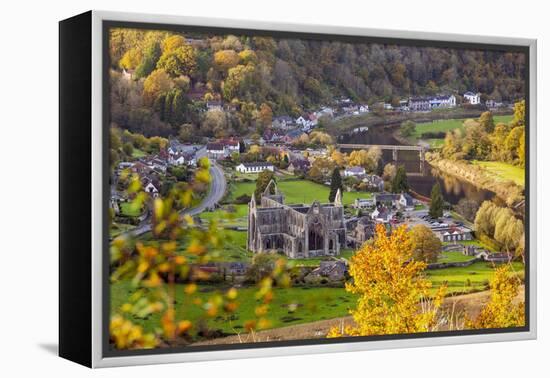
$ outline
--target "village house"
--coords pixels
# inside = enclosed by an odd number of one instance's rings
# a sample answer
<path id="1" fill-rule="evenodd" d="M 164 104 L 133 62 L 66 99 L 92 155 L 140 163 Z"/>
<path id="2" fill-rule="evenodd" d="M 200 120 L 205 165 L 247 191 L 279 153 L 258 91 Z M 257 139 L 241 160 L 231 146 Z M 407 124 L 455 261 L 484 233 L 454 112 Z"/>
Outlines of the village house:
<path id="1" fill-rule="evenodd" d="M 377 206 L 371 214 L 371 219 L 376 222 L 379 223 L 389 223 L 392 219 L 394 215 L 389 208 L 387 208 L 383 206 Z"/>
<path id="2" fill-rule="evenodd" d="M 374 199 L 370 198 L 356 198 L 354 202 L 353 207 L 357 209 L 364 209 L 371 208 L 375 206 L 375 202 Z"/>
<path id="3" fill-rule="evenodd" d="M 379 194 L 375 194 L 374 198 L 376 206 L 383 206 L 391 208 L 392 207 L 397 207 L 397 203 L 399 199 L 400 195 L 399 194 L 385 193 L 377 193 Z"/>
<path id="4" fill-rule="evenodd" d="M 273 172 L 274 170 L 274 166 L 272 163 L 266 162 L 254 162 L 250 163 L 242 163 L 236 166 L 235 170 L 241 173 L 259 173 L 268 170 Z"/>
<path id="5" fill-rule="evenodd" d="M 365 172 L 365 168 L 357 166 L 353 166 L 351 167 L 347 167 L 344 171 L 344 176 L 347 177 L 357 177 L 365 175 L 366 171 Z"/>
<path id="6" fill-rule="evenodd" d="M 160 185 L 159 181 L 151 177 L 147 176 L 146 176 L 142 178 L 142 185 L 143 189 L 145 192 L 150 194 L 153 198 L 157 198 L 159 195 L 160 189 Z"/>
<path id="7" fill-rule="evenodd" d="M 291 162 L 288 167 L 287 170 L 292 173 L 298 173 L 296 172 L 304 173 L 308 171 L 310 167 L 310 163 L 308 160 L 304 159 L 296 159 Z"/>
<path id="8" fill-rule="evenodd" d="M 431 229 L 442 242 L 449 242 L 464 241 L 473 240 L 473 232 L 469 228 L 462 226 L 453 226 L 446 225 L 440 226 L 431 227 Z"/>
<path id="9" fill-rule="evenodd" d="M 440 108 L 452 108 L 456 106 L 456 97 L 453 95 L 442 95 L 433 97 L 432 96 L 429 100 L 430 106 L 431 109 Z"/>
<path id="10" fill-rule="evenodd" d="M 384 189 L 384 183 L 383 179 L 379 176 L 375 175 L 366 175 L 362 178 L 362 182 L 366 184 L 368 189 L 372 191 L 383 191 Z"/>
<path id="11" fill-rule="evenodd" d="M 422 97 L 412 97 L 414 98 L 409 98 L 408 105 L 409 109 L 414 112 L 427 111 L 431 110 L 431 108 L 429 99 Z"/>
<path id="12" fill-rule="evenodd" d="M 398 207 L 399 207 L 407 211 L 411 211 L 414 210 L 414 201 L 412 197 L 407 193 L 403 193 L 399 196 L 398 203 Z"/>
<path id="13" fill-rule="evenodd" d="M 470 103 L 472 105 L 476 105 L 480 104 L 481 100 L 480 99 L 480 93 L 474 93 L 470 91 L 467 92 L 463 94 L 464 99 Z"/>
<path id="14" fill-rule="evenodd" d="M 328 281 L 343 281 L 348 270 L 346 262 L 341 260 L 334 260 L 332 261 L 321 261 L 319 267 L 318 267 L 312 271 L 304 278 L 306 282 L 316 282 L 320 280 L 324 279 Z"/>
<path id="15" fill-rule="evenodd" d="M 229 155 L 228 151 L 223 144 L 215 142 L 211 142 L 206 145 L 207 156 L 212 159 L 222 159 L 228 156 Z"/>
<path id="16" fill-rule="evenodd" d="M 272 127 L 277 128 L 284 130 L 288 130 L 293 128 L 295 125 L 294 121 L 290 116 L 286 115 L 281 115 L 283 116 L 278 116 L 272 119 Z"/>
<path id="17" fill-rule="evenodd" d="M 222 139 L 218 140 L 218 143 L 221 143 L 227 150 L 229 155 L 235 153 L 239 154 L 240 152 L 240 144 L 239 140 L 231 138 L 227 139 Z"/>
<path id="18" fill-rule="evenodd" d="M 494 100 L 490 99 L 485 102 L 485 105 L 488 109 L 493 110 L 503 107 L 504 107 L 504 104 L 502 102 L 498 102 Z"/>
<path id="19" fill-rule="evenodd" d="M 208 101 L 206 104 L 207 110 L 223 110 L 223 105 L 221 101 Z"/>

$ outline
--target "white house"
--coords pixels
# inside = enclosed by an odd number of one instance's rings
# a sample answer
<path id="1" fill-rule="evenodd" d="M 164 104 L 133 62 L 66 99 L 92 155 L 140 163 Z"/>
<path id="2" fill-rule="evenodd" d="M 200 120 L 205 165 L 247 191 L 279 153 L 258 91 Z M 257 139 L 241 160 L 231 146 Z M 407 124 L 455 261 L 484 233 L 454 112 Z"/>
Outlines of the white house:
<path id="1" fill-rule="evenodd" d="M 366 105 L 360 105 L 358 109 L 359 113 L 365 113 L 369 112 L 369 108 L 368 105 L 364 104 Z"/>
<path id="2" fill-rule="evenodd" d="M 366 171 L 365 172 L 365 168 L 356 166 L 352 166 L 354 167 L 349 167 L 345 169 L 344 174 L 345 177 L 355 177 L 365 175 Z"/>
<path id="3" fill-rule="evenodd" d="M 262 172 L 266 170 L 274 171 L 274 165 L 268 162 L 254 162 L 252 163 L 242 163 L 236 166 L 235 170 L 241 173 L 258 173 Z"/>
<path id="4" fill-rule="evenodd" d="M 209 158 L 215 159 L 219 159 L 227 157 L 229 154 L 228 150 L 225 147 L 222 143 L 208 143 L 206 147 L 207 154 Z"/>
<path id="5" fill-rule="evenodd" d="M 464 99 L 468 101 L 471 105 L 475 105 L 480 104 L 480 93 L 474 93 L 469 91 L 463 94 L 464 98 Z"/>
<path id="6" fill-rule="evenodd" d="M 398 205 L 408 211 L 410 211 L 414 210 L 414 201 L 412 197 L 410 195 L 406 193 L 402 193 L 399 198 L 398 201 Z"/>
<path id="7" fill-rule="evenodd" d="M 143 184 L 144 191 L 152 195 L 153 198 L 157 198 L 159 194 L 159 185 L 154 183 L 153 180 L 149 179 L 150 178 L 145 178 Z"/>
<path id="8" fill-rule="evenodd" d="M 375 204 L 374 199 L 370 198 L 356 198 L 353 206 L 357 209 L 361 209 L 370 208 L 374 206 Z"/>
<path id="9" fill-rule="evenodd" d="M 430 107 L 431 108 L 452 108 L 456 106 L 456 98 L 453 94 L 448 96 L 444 95 L 442 96 L 436 96 L 429 99 Z"/>

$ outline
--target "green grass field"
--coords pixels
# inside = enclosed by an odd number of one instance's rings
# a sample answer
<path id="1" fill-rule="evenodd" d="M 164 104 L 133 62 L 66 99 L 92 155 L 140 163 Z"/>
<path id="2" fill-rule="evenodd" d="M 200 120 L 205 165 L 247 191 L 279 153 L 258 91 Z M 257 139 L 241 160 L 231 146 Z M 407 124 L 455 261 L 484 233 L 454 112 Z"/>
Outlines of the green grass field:
<path id="1" fill-rule="evenodd" d="M 493 176 L 499 181 L 505 181 L 509 180 L 514 182 L 519 185 L 524 186 L 525 184 L 525 169 L 517 166 L 502 162 L 484 161 L 473 161 L 472 163 L 476 165 L 480 166 L 484 168 Z"/>
<path id="2" fill-rule="evenodd" d="M 463 129 L 463 122 L 467 119 L 446 119 L 444 120 L 437 120 L 427 123 L 420 123 L 416 125 L 415 133 L 410 137 L 408 139 L 415 143 L 420 139 L 423 133 L 430 132 L 445 132 L 456 129 Z M 493 116 L 495 124 L 500 123 L 509 123 L 513 117 L 512 115 L 503 115 L 499 116 Z M 430 146 L 434 148 L 442 147 L 444 139 L 436 139 L 426 139 Z"/>
<path id="3" fill-rule="evenodd" d="M 270 322 L 271 328 L 274 328 L 349 315 L 347 310 L 355 305 L 355 298 L 353 294 L 348 293 L 342 288 L 317 288 L 295 287 L 286 289 L 280 288 L 274 288 L 274 298 L 269 307 L 267 318 Z M 224 315 L 206 319 L 206 323 L 210 329 L 218 329 L 228 334 L 243 332 L 243 326 L 245 322 L 256 318 L 254 314 L 255 308 L 262 303 L 255 298 L 256 288 L 252 287 L 238 288 L 238 310 L 230 316 Z M 191 299 L 200 298 L 204 302 L 217 293 L 223 293 L 228 290 L 229 286 L 219 286 L 209 285 L 200 286 L 198 291 L 192 297 L 185 294 L 182 285 L 177 285 L 176 292 L 176 306 L 177 318 L 191 320 L 195 325 L 205 317 L 202 307 L 193 303 Z M 129 282 L 119 282 L 111 285 L 111 312 L 117 311 L 133 291 Z M 146 319 L 134 318 L 134 321 L 148 331 L 152 331 L 159 326 L 160 314 L 155 314 Z M 196 327 L 191 333 L 197 332 Z"/>
<path id="4" fill-rule="evenodd" d="M 450 251 L 445 251 L 443 252 L 442 252 L 440 258 L 439 256 L 438 262 L 442 262 L 446 263 L 453 262 L 461 262 L 468 261 L 474 259 L 472 258 L 474 257 L 465 255 L 460 252 Z"/>
<path id="5" fill-rule="evenodd" d="M 317 199 L 322 203 L 327 203 L 330 189 L 329 187 L 306 180 L 283 180 L 277 182 L 278 187 L 285 197 L 285 203 L 289 204 L 298 203 L 310 204 Z M 230 201 L 234 201 L 238 196 L 245 194 L 252 195 L 255 189 L 256 182 L 238 182 L 231 184 L 231 190 Z M 358 198 L 370 198 L 373 194 L 366 192 L 343 192 L 343 201 L 344 205 L 348 205 L 354 202 Z"/>
<path id="6" fill-rule="evenodd" d="M 141 149 L 134 148 L 132 153 L 132 157 L 135 158 L 139 158 L 143 157 L 147 155 L 144 151 L 140 150 Z"/>
<path id="7" fill-rule="evenodd" d="M 466 267 L 451 268 L 428 270 L 426 272 L 427 278 L 432 282 L 434 290 L 446 282 L 448 286 L 447 293 L 466 292 L 484 290 L 486 286 L 491 278 L 494 269 L 492 264 L 484 262 L 478 262 Z M 512 266 L 514 271 L 522 278 L 524 277 L 524 264 L 513 261 Z"/>
<path id="8" fill-rule="evenodd" d="M 221 226 L 228 227 L 246 227 L 247 223 L 248 205 L 244 204 L 239 204 L 235 205 L 228 205 L 214 211 L 207 211 L 203 212 L 198 216 L 204 221 L 209 222 L 213 219 L 217 219 Z"/>
<path id="9" fill-rule="evenodd" d="M 318 287 L 292 287 L 290 288 L 274 288 L 274 298 L 269 307 L 267 318 L 270 322 L 270 328 L 274 328 L 345 316 L 349 314 L 349 309 L 356 306 L 356 296 L 347 292 L 342 288 Z M 261 303 L 255 297 L 256 287 L 242 287 L 238 289 L 238 310 L 230 316 L 222 314 L 216 317 L 205 318 L 203 308 L 191 301 L 199 297 L 204 304 L 210 297 L 220 293 L 224 294 L 228 289 L 229 285 L 201 285 L 196 293 L 191 297 L 184 294 L 183 285 L 178 284 L 176 288 L 176 309 L 178 318 L 191 320 L 195 325 L 204 320 L 209 329 L 221 330 L 228 334 L 234 334 L 243 331 L 243 323 L 254 318 L 255 307 Z M 484 290 L 492 276 L 493 268 L 491 264 L 479 262 L 463 268 L 451 268 L 426 271 L 426 275 L 433 285 L 432 292 L 436 291 L 439 286 L 445 282 L 448 286 L 447 294 L 462 293 Z M 111 284 L 111 312 L 116 312 L 126 300 L 134 291 L 129 282 L 124 281 Z M 134 317 L 133 321 L 143 326 L 145 330 L 151 331 L 160 325 L 160 315 L 156 314 L 144 319 Z M 523 277 L 523 265 L 519 263 L 512 263 L 516 275 Z M 191 333 L 196 333 L 196 327 Z"/>
<path id="10" fill-rule="evenodd" d="M 120 212 L 122 216 L 131 217 L 137 217 L 141 215 L 141 213 L 140 209 L 135 207 L 136 206 L 132 206 L 132 202 L 123 202 L 121 203 L 120 204 Z"/>

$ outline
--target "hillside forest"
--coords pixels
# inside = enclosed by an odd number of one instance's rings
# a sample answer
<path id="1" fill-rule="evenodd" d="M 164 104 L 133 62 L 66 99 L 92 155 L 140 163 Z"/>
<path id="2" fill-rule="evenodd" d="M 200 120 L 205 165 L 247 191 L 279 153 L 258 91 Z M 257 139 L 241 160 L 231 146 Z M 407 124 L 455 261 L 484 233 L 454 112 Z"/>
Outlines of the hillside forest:
<path id="1" fill-rule="evenodd" d="M 181 140 L 191 141 L 200 136 L 228 136 L 250 131 L 260 133 L 271 124 L 272 118 L 279 115 L 297 116 L 308 110 L 331 104 L 338 98 L 349 98 L 354 101 L 369 104 L 384 101 L 394 104 L 411 96 L 450 93 L 458 94 L 468 90 L 475 90 L 496 101 L 514 102 L 524 91 L 525 56 L 521 53 L 486 50 L 469 50 L 370 43 L 351 43 L 335 40 L 296 39 L 241 35 L 221 35 L 129 29 L 110 29 L 109 50 L 110 56 L 111 122 L 118 127 L 147 136 L 179 136 Z M 222 102 L 225 111 L 207 110 L 208 102 Z"/>

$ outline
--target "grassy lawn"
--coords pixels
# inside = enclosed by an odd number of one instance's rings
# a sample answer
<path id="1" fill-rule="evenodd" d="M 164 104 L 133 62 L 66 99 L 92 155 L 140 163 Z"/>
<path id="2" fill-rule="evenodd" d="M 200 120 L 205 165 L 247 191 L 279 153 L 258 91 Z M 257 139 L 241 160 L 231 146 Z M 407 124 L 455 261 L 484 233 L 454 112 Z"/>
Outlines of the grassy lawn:
<path id="1" fill-rule="evenodd" d="M 326 260 L 328 259 L 326 258 L 322 258 L 319 257 L 315 258 L 311 258 L 303 259 L 291 260 L 295 262 L 296 266 L 319 266 L 321 261 Z M 341 249 L 341 254 L 337 257 L 340 258 L 344 258 L 349 260 L 353 255 L 356 252 L 352 249 L 345 248 L 347 249 Z"/>
<path id="2" fill-rule="evenodd" d="M 348 293 L 342 288 L 313 288 L 296 287 L 286 289 L 274 288 L 274 299 L 270 305 L 267 317 L 272 328 L 304 323 L 344 316 L 348 315 L 348 309 L 355 305 L 355 298 L 353 294 Z M 207 318 L 206 323 L 210 329 L 219 329 L 228 334 L 243 332 L 243 326 L 245 322 L 256 318 L 254 314 L 255 308 L 262 303 L 255 298 L 256 288 L 252 287 L 238 288 L 238 310 L 230 316 L 224 315 Z M 185 295 L 182 284 L 176 286 L 177 315 L 179 319 L 185 318 L 197 324 L 201 319 L 205 319 L 205 313 L 201 306 L 193 303 L 191 299 L 200 298 L 203 303 L 216 294 L 225 292 L 230 286 L 207 285 L 201 286 L 193 296 Z M 129 282 L 120 282 L 111 285 L 111 298 L 112 310 L 118 309 L 133 291 Z M 160 318 L 159 314 L 155 314 L 146 319 L 134 318 L 135 322 L 143 326 L 145 330 L 151 331 L 158 327 Z M 196 327 L 191 332 L 197 332 Z"/>
<path id="3" fill-rule="evenodd" d="M 132 205 L 132 202 L 122 202 L 120 205 L 120 213 L 122 216 L 131 217 L 137 217 L 141 215 L 141 209 L 137 208 L 137 207 Z"/>
<path id="4" fill-rule="evenodd" d="M 434 290 L 446 282 L 448 286 L 447 293 L 465 292 L 483 290 L 486 286 L 491 278 L 493 273 L 493 265 L 485 262 L 477 262 L 467 267 L 426 270 L 427 278 L 432 282 Z M 522 279 L 524 276 L 524 266 L 522 263 L 512 262 L 513 269 Z"/>
<path id="5" fill-rule="evenodd" d="M 144 151 L 140 150 L 141 149 L 134 148 L 132 153 L 132 157 L 135 158 L 139 158 L 143 157 L 147 155 Z"/>
<path id="6" fill-rule="evenodd" d="M 499 181 L 512 181 L 519 185 L 524 186 L 525 184 L 525 169 L 517 166 L 502 162 L 482 161 L 473 161 L 472 163 L 475 165 L 481 166 Z"/>
<path id="7" fill-rule="evenodd" d="M 472 258 L 474 257 L 465 255 L 460 252 L 450 251 L 446 251 L 442 252 L 440 257 L 437 262 L 442 262 L 446 263 L 453 262 L 461 262 L 468 261 L 474 259 Z"/>
<path id="8" fill-rule="evenodd" d="M 317 199 L 322 203 L 328 202 L 328 197 L 330 189 L 329 187 L 306 180 L 284 180 L 277 182 L 278 187 L 285 197 L 285 203 L 289 204 L 298 203 L 310 204 Z M 232 190 L 230 200 L 233 201 L 241 195 L 246 194 L 250 195 L 255 191 L 256 182 L 238 182 L 231 185 Z M 344 205 L 348 205 L 354 202 L 358 198 L 370 198 L 373 194 L 366 192 L 345 192 L 343 195 L 343 201 Z"/>
<path id="9" fill-rule="evenodd" d="M 217 219 L 222 226 L 231 227 L 246 227 L 247 223 L 248 205 L 244 204 L 239 204 L 237 205 L 229 205 L 211 212 L 202 212 L 199 216 L 202 220 L 208 222 L 213 219 Z"/>
<path id="10" fill-rule="evenodd" d="M 415 143 L 420 139 L 423 133 L 430 132 L 445 132 L 456 129 L 463 129 L 463 123 L 466 119 L 463 118 L 459 119 L 449 119 L 437 120 L 427 123 L 417 123 L 415 132 L 409 139 Z M 509 123 L 513 117 L 512 115 L 502 115 L 493 117 L 495 124 L 500 123 Z M 444 139 L 435 138 L 437 139 L 426 139 L 432 148 L 439 148 L 443 145 Z"/>
<path id="11" fill-rule="evenodd" d="M 269 311 L 266 317 L 270 322 L 270 327 L 274 328 L 345 316 L 349 314 L 348 310 L 356 306 L 356 296 L 347 292 L 342 288 L 316 287 L 294 287 L 286 289 L 274 288 L 274 298 L 269 307 Z M 196 293 L 191 296 L 184 294 L 183 285 L 178 284 L 176 290 L 176 310 L 178 319 L 186 318 L 196 324 L 203 318 L 210 329 L 218 329 L 228 334 L 233 334 L 243 331 L 244 322 L 255 318 L 254 313 L 256 306 L 261 303 L 255 298 L 256 287 L 243 287 L 238 289 L 238 310 L 230 316 L 221 314 L 215 317 L 205 318 L 204 311 L 200 305 L 193 303 L 193 299 L 199 298 L 203 304 L 214 295 L 227 292 L 229 285 L 201 285 Z M 478 262 L 468 267 L 462 268 L 451 268 L 426 271 L 427 278 L 431 280 L 434 286 L 433 293 L 442 283 L 447 283 L 448 287 L 447 294 L 484 290 L 492 275 L 493 269 L 490 263 Z M 134 291 L 129 282 L 123 281 L 111 284 L 111 312 L 116 311 Z M 135 322 L 143 326 L 145 330 L 151 331 L 158 327 L 160 315 L 155 314 L 146 319 L 134 318 Z M 513 268 L 519 276 L 523 278 L 523 265 L 519 263 L 513 263 Z M 197 329 L 193 328 L 192 333 L 196 333 Z"/>

